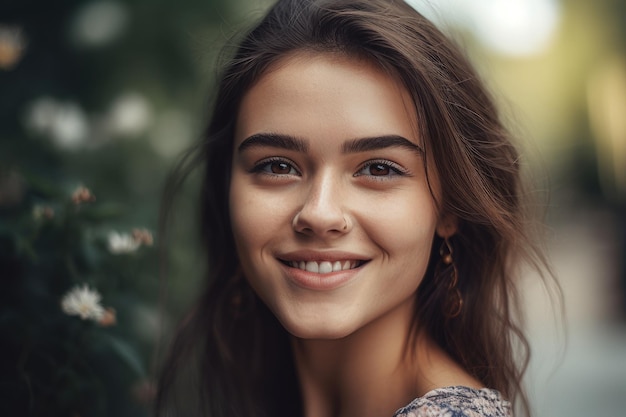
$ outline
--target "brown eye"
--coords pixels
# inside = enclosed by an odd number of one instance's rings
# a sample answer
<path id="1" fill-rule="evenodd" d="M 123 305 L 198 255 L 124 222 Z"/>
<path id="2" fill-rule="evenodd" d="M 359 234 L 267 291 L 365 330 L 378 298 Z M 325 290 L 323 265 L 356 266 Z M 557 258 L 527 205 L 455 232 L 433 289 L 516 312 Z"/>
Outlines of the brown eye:
<path id="1" fill-rule="evenodd" d="M 393 179 L 397 177 L 407 175 L 407 172 L 401 166 L 391 161 L 382 160 L 378 161 L 370 161 L 363 165 L 354 175 L 356 177 L 364 176 L 365 177 L 371 177 L 372 179 L 381 180 Z"/>
<path id="2" fill-rule="evenodd" d="M 379 176 L 384 176 L 389 175 L 390 171 L 390 170 L 389 166 L 382 164 L 373 164 L 369 166 L 369 171 L 370 175 Z"/>
<path id="3" fill-rule="evenodd" d="M 258 164 L 258 165 L 254 167 L 252 171 L 266 174 L 279 176 L 288 175 L 300 175 L 298 170 L 294 166 L 293 164 L 285 160 L 279 159 L 275 160 L 267 160 Z"/>
<path id="4" fill-rule="evenodd" d="M 270 164 L 270 169 L 273 174 L 279 174 L 279 175 L 283 174 L 288 174 L 291 172 L 292 168 L 288 163 L 282 162 L 274 162 Z"/>

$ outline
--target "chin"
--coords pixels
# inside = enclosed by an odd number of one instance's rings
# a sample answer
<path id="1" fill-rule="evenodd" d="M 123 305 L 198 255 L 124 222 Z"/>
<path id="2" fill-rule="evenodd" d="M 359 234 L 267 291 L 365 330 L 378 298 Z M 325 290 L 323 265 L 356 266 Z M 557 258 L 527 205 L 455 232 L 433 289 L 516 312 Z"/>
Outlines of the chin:
<path id="1" fill-rule="evenodd" d="M 334 340 L 341 339 L 350 335 L 356 330 L 355 326 L 350 326 L 345 323 L 338 323 L 336 319 L 331 321 L 325 320 L 285 320 L 279 319 L 285 330 L 293 336 L 300 339 L 315 340 Z"/>
<path id="2" fill-rule="evenodd" d="M 290 335 L 296 338 L 304 340 L 339 340 L 349 336 L 353 332 L 345 331 L 334 331 L 330 329 L 323 329 L 319 331 L 313 331 L 309 329 L 299 329 L 295 331 L 291 331 L 288 329 L 286 329 Z"/>

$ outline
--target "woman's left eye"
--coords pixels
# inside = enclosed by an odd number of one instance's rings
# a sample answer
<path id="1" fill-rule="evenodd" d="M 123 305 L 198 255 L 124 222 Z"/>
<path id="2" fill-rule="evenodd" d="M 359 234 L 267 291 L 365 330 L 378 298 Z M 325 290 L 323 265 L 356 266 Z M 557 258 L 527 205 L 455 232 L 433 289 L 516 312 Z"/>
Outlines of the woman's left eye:
<path id="1" fill-rule="evenodd" d="M 402 168 L 391 162 L 387 161 L 370 161 L 365 164 L 356 172 L 354 176 L 362 176 L 383 177 L 387 177 L 401 175 L 405 175 L 406 173 Z"/>

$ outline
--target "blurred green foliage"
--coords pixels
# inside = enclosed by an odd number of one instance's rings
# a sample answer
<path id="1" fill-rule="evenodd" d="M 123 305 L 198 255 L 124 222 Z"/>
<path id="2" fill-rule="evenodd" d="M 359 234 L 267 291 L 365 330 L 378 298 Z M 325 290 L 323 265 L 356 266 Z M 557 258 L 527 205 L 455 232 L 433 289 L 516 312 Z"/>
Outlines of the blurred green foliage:
<path id="1" fill-rule="evenodd" d="M 9 208 L 3 208 L 0 226 L 0 265 L 3 275 L 2 281 L 0 327 L 3 348 L 2 369 L 2 415 L 140 415 L 148 410 L 148 399 L 140 391 L 148 384 L 147 361 L 157 328 L 146 331 L 145 324 L 137 321 L 137 312 L 147 308 L 145 302 L 155 291 L 154 249 L 139 247 L 126 253 L 116 253 L 111 246 L 107 223 L 124 213 L 118 204 L 80 201 L 49 183 L 12 174 L 3 180 L 21 182 L 25 190 L 20 203 Z M 63 313 L 60 300 L 71 288 L 87 284 L 102 294 L 104 306 L 114 309 L 114 317 L 97 323 Z M 131 401 L 134 392 L 137 401 Z"/>
<path id="2" fill-rule="evenodd" d="M 170 275 L 166 286 L 159 283 L 160 259 L 155 248 L 144 245 L 127 253 L 116 253 L 110 246 L 110 232 L 130 233 L 134 227 L 157 231 L 162 185 L 178 154 L 200 136 L 217 52 L 233 29 L 226 24 L 242 11 L 235 2 L 211 0 L 94 0 L 62 0 L 54 2 L 7 0 L 0 3 L 0 284 L 0 416 L 148 416 L 154 391 L 153 355 L 161 330 L 166 334 L 197 291 L 202 262 L 196 243 L 194 184 L 182 190 L 173 209 L 175 217 L 168 254 Z M 106 326 L 62 312 L 61 298 L 76 286 L 87 285 L 102 296 L 102 307 L 115 309 L 117 322 Z M 77 204 L 71 197 L 80 185 L 88 187 L 97 199 Z M 167 307 L 160 305 L 159 291 L 166 291 Z"/>

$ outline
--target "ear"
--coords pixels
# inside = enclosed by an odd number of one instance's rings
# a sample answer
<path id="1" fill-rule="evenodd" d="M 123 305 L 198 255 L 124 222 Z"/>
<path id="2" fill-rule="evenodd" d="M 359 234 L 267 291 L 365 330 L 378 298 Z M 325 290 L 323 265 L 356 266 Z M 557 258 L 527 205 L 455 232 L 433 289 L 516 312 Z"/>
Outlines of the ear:
<path id="1" fill-rule="evenodd" d="M 443 214 L 440 218 L 437 224 L 436 228 L 436 232 L 439 237 L 444 238 L 448 238 L 452 236 L 457 232 L 458 228 L 458 219 L 456 216 L 449 214 Z"/>

